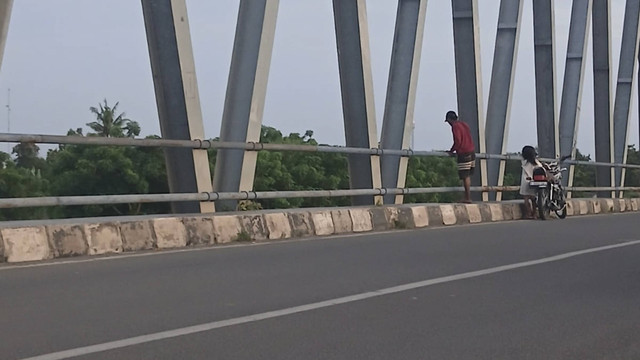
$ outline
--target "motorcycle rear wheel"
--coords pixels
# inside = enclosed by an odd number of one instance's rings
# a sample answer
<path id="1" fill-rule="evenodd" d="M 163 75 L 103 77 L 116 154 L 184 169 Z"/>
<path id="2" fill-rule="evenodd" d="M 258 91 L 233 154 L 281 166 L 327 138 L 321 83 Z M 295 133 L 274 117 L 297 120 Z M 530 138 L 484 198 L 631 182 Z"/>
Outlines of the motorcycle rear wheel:
<path id="1" fill-rule="evenodd" d="M 550 210 L 548 202 L 549 202 L 549 194 L 548 189 L 544 188 L 539 190 L 537 194 L 537 205 L 539 217 L 542 220 L 547 220 L 550 216 Z"/>

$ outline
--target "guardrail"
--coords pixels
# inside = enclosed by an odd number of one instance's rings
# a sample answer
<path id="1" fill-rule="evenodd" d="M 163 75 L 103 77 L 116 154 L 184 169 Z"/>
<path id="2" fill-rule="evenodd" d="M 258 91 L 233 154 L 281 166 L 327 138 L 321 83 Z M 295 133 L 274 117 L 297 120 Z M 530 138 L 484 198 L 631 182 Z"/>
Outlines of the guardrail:
<path id="1" fill-rule="evenodd" d="M 35 197 L 0 199 L 0 208 L 11 208 L 57 206 L 136 203 L 177 202 L 190 201 L 249 200 L 288 198 L 334 197 L 368 195 L 404 195 L 455 192 L 463 191 L 463 187 L 430 187 L 428 188 L 391 188 L 332 190 L 280 191 L 207 192 L 197 193 L 144 194 Z M 214 140 L 182 140 L 117 138 L 0 133 L 0 142 L 54 144 L 153 147 L 204 149 L 236 149 L 252 151 L 288 151 L 380 155 L 391 155 L 407 157 L 416 156 L 449 156 L 448 152 L 438 151 L 397 150 L 374 148 L 370 149 L 339 146 L 319 145 L 301 145 L 289 144 L 226 142 Z M 607 163 L 571 160 L 565 160 L 562 164 L 575 165 L 600 166 L 621 168 L 640 169 L 640 165 Z M 640 187 L 569 187 L 566 191 L 640 191 Z M 485 186 L 470 188 L 475 192 L 501 192 L 518 191 L 520 186 Z M 520 155 L 499 155 L 478 153 L 477 159 L 521 160 Z M 555 159 L 543 159 L 543 161 L 554 161 Z"/>

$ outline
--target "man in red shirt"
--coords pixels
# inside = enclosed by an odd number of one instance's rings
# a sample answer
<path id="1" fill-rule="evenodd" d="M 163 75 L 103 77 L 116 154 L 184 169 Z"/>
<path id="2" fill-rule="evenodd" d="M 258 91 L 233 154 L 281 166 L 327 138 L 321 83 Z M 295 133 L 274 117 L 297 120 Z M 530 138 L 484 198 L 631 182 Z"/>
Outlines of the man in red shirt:
<path id="1" fill-rule="evenodd" d="M 470 188 L 471 181 L 470 178 L 473 174 L 475 169 L 475 146 L 471 134 L 469 126 L 462 121 L 458 120 L 457 114 L 453 111 L 448 111 L 446 114 L 445 120 L 452 128 L 454 144 L 448 152 L 452 156 L 457 156 L 457 164 L 459 177 L 463 182 L 465 193 L 464 203 L 471 203 Z"/>

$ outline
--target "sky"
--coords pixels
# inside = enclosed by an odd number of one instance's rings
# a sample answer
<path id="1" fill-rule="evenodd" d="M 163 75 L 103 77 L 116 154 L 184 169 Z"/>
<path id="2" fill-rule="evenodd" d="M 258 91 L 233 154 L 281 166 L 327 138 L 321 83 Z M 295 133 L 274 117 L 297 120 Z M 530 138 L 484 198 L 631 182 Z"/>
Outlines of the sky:
<path id="1" fill-rule="evenodd" d="M 160 133 L 140 0 L 21 0 L 15 1 L 0 76 L 0 132 L 8 131 L 7 96 L 10 88 L 11 122 L 10 133 L 63 134 L 94 120 L 89 108 L 106 99 L 111 103 L 119 102 L 119 108 L 127 117 L 140 123 L 143 135 Z M 320 143 L 345 145 L 334 25 L 331 0 L 280 0 L 277 25 L 263 120 L 263 124 L 277 128 L 284 133 L 314 131 L 314 136 Z M 415 108 L 414 150 L 445 150 L 451 146 L 450 127 L 442 121 L 446 111 L 457 108 L 451 11 L 451 2 L 447 0 L 429 0 L 428 5 Z M 240 0 L 187 0 L 198 83 L 206 138 L 219 136 L 238 10 Z M 524 0 L 507 149 L 518 152 L 524 144 L 536 144 L 536 127 L 532 0 Z M 367 7 L 378 137 L 381 131 L 397 4 L 391 0 L 367 0 Z M 499 0 L 481 0 L 479 4 L 483 97 L 485 113 L 488 96 L 499 4 Z M 584 153 L 594 154 L 591 43 L 589 39 L 588 59 L 586 63 L 577 147 Z M 571 1 L 555 1 L 556 39 L 556 102 L 559 110 L 568 34 Z M 617 75 L 624 8 L 624 0 L 612 0 L 612 85 Z M 637 89 L 634 88 L 629 143 L 638 144 Z"/>

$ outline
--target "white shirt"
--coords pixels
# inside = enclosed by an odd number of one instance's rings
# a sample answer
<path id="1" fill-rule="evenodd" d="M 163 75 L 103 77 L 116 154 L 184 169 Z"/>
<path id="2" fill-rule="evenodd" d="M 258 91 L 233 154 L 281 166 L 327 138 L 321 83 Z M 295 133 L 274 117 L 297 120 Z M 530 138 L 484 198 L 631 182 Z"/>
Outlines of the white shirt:
<path id="1" fill-rule="evenodd" d="M 536 189 L 531 189 L 529 186 L 529 182 L 532 181 L 533 176 L 533 172 L 536 167 L 543 166 L 536 158 L 536 164 L 532 164 L 526 160 L 522 160 L 522 172 L 520 188 L 520 194 L 527 196 L 534 196 L 536 193 Z"/>

